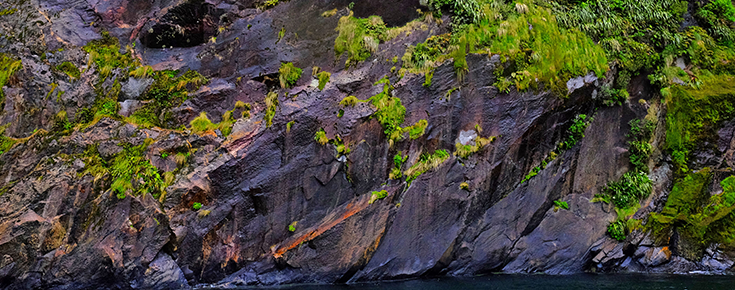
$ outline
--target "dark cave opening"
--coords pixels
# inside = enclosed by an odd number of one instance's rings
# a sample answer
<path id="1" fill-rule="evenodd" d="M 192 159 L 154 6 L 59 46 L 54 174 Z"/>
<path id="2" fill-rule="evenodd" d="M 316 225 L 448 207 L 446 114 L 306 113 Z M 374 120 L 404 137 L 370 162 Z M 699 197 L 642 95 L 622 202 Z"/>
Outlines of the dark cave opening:
<path id="1" fill-rule="evenodd" d="M 373 15 L 378 15 L 382 17 L 386 25 L 390 27 L 402 26 L 411 21 L 419 17 L 419 13 L 416 11 L 421 7 L 419 0 L 398 0 L 396 1 L 355 1 L 353 9 L 355 17 L 364 18 Z M 423 10 L 426 10 L 425 6 Z"/>
<path id="2" fill-rule="evenodd" d="M 162 17 L 158 23 L 144 30 L 141 34 L 139 38 L 143 45 L 150 48 L 183 47 L 192 47 L 205 43 L 218 34 L 218 29 L 222 22 L 226 22 L 223 11 L 217 9 L 212 5 L 201 0 L 192 0 L 172 8 Z"/>

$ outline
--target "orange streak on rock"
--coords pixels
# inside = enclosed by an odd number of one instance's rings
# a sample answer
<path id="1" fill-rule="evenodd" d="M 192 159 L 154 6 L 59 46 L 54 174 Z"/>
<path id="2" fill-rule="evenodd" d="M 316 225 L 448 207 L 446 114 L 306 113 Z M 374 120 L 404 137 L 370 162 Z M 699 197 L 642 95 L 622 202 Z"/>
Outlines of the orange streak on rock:
<path id="1" fill-rule="evenodd" d="M 347 204 L 341 212 L 336 212 L 325 217 L 322 222 L 318 226 L 307 229 L 305 233 L 293 237 L 285 241 L 280 245 L 272 246 L 272 253 L 275 258 L 280 258 L 288 251 L 299 246 L 301 243 L 310 241 L 352 216 L 358 213 L 368 207 L 370 195 L 369 194 L 365 194 Z"/>

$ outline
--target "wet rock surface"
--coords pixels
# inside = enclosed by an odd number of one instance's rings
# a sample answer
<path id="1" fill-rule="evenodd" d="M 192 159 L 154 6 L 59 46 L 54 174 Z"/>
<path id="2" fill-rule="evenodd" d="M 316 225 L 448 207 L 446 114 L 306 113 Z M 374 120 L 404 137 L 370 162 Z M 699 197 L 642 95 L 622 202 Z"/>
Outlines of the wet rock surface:
<path id="1" fill-rule="evenodd" d="M 732 253 L 715 246 L 706 249 L 701 259 L 693 262 L 676 255 L 676 250 L 639 231 L 620 243 L 606 235 L 607 226 L 617 215 L 608 204 L 590 202 L 609 181 L 617 180 L 630 168 L 626 145 L 630 119 L 646 116 L 651 93 L 645 81 L 634 80 L 634 97 L 621 106 L 594 108 L 594 98 L 603 80 L 588 74 L 568 81 L 569 96 L 563 99 L 544 90 L 502 93 L 494 87 L 494 70 L 503 64 L 497 56 L 470 54 L 467 74 L 459 81 L 450 60 L 436 67 L 431 86 L 424 86 L 425 76 L 391 71 L 408 46 L 449 30 L 446 24 L 425 21 L 410 27 L 410 31 L 382 44 L 367 60 L 349 69 L 344 68 L 346 56 L 336 57 L 333 49 L 337 23 L 351 1 L 286 1 L 264 10 L 258 1 L 141 1 L 135 0 L 43 1 L 43 12 L 18 1 L 16 6 L 44 25 L 30 26 L 15 16 L 1 19 L 3 31 L 29 27 L 29 42 L 0 42 L 2 52 L 13 54 L 23 61 L 23 67 L 3 90 L 6 96 L 0 122 L 7 136 L 25 139 L 0 156 L 0 287 L 11 289 L 46 289 L 133 288 L 180 289 L 203 283 L 227 286 L 297 283 L 347 283 L 444 275 L 467 276 L 494 272 L 566 274 L 586 271 L 687 272 L 727 273 L 733 266 Z M 238 101 L 251 104 L 250 117 L 237 118 L 228 137 L 220 129 L 194 135 L 190 130 L 150 128 L 107 117 L 64 134 L 53 131 L 56 116 L 63 110 L 72 122 L 83 116 L 77 112 L 96 103 L 100 82 L 107 92 L 116 82 L 102 79 L 80 46 L 100 37 L 103 30 L 120 39 L 121 47 L 130 46 L 136 60 L 155 69 L 196 70 L 211 79 L 171 112 L 173 121 L 186 125 L 204 111 L 216 124 Z M 110 177 L 95 175 L 84 151 L 94 145 L 105 163 L 140 144 L 149 144 L 142 154 L 169 182 L 164 196 L 129 195 L 120 200 L 110 188 Z M 364 100 L 383 90 L 372 84 L 386 76 L 394 87 L 392 93 L 406 108 L 404 127 L 425 119 L 429 123 L 423 136 L 390 144 L 371 104 L 360 102 L 352 108 L 338 103 L 350 94 Z M 443 149 L 453 153 L 457 143 L 464 145 L 495 136 L 496 140 L 466 158 L 454 155 L 409 183 L 388 178 L 398 152 L 408 156 L 404 170 L 417 163 L 421 155 Z M 654 191 L 635 216 L 641 219 L 662 208 L 673 179 L 672 170 L 658 151 L 650 165 Z M 416 18 L 419 1 L 402 1 L 388 8 L 383 1 L 361 1 L 353 7 L 358 16 L 375 10 L 393 27 Z M 555 158 L 531 180 L 520 182 L 554 150 L 578 113 L 594 117 L 581 141 Z M 130 78 L 119 84 L 118 114 L 128 117 L 151 100 L 142 100 L 153 80 Z M 696 152 L 704 164 L 732 164 L 734 122 L 720 128 L 718 141 Z M 276 85 L 281 62 L 292 62 L 306 72 L 292 89 L 281 89 Z M 343 156 L 332 142 L 322 146 L 313 139 L 320 128 L 330 140 L 340 139 L 352 150 Z M 333 74 L 323 90 L 316 89 L 310 71 L 313 65 Z M 266 94 L 278 90 L 278 104 L 271 126 L 266 126 Z M 65 60 L 79 65 L 80 77 L 72 78 L 54 68 Z M 372 200 L 372 191 L 388 191 L 386 198 Z M 569 209 L 555 208 L 554 200 L 568 202 Z M 658 131 L 653 144 L 661 144 L 666 138 Z M 665 123 L 664 113 L 657 114 L 659 123 Z M 337 8 L 333 17 L 321 14 Z M 229 113 L 244 116 L 243 108 Z"/>

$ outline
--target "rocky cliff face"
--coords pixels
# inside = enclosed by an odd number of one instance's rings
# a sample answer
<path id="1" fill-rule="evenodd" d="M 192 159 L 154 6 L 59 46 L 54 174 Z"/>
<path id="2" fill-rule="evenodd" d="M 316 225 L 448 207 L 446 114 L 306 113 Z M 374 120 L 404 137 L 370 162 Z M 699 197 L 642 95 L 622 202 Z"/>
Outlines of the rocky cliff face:
<path id="1" fill-rule="evenodd" d="M 142 1 L 136 0 L 52 1 L 10 1 L 15 13 L 2 16 L 3 52 L 23 64 L 3 87 L 5 99 L 0 119 L 9 147 L 0 157 L 0 285 L 11 289 L 144 288 L 186 288 L 201 282 L 227 286 L 296 283 L 342 283 L 446 275 L 464 276 L 495 272 L 568 274 L 586 271 L 725 272 L 733 265 L 729 253 L 712 244 L 703 255 L 685 256 L 674 238 L 660 243 L 644 229 L 635 230 L 622 243 L 605 234 L 617 215 L 611 205 L 591 201 L 608 183 L 619 179 L 630 167 L 628 144 L 629 121 L 651 115 L 658 125 L 654 135 L 652 157 L 648 162 L 654 190 L 635 215 L 639 220 L 663 209 L 674 178 L 670 161 L 661 150 L 665 141 L 666 109 L 644 75 L 630 82 L 630 99 L 621 106 L 597 106 L 600 87 L 613 79 L 589 76 L 569 80 L 570 95 L 563 98 L 544 89 L 502 92 L 494 86 L 496 69 L 508 65 L 496 54 L 468 54 L 468 71 L 459 79 L 450 60 L 438 65 L 428 86 L 424 74 L 402 74 L 394 69 L 407 47 L 448 31 L 447 21 L 406 22 L 418 17 L 419 1 L 401 1 L 388 7 L 382 1 L 294 0 L 272 6 L 255 1 Z M 106 73 L 84 46 L 103 37 L 103 31 L 120 40 L 119 52 L 130 51 L 131 59 L 154 70 L 195 70 L 208 79 L 207 83 L 182 83 L 189 96 L 167 111 L 157 111 L 154 118 L 168 121 L 147 126 L 128 117 L 159 99 L 146 98 L 161 79 L 154 74 L 133 77 L 117 66 Z M 389 26 L 407 26 L 401 35 L 384 42 L 368 59 L 345 69 L 346 56 L 334 56 L 335 28 L 351 6 L 356 16 L 382 15 Z M 395 139 L 386 135 L 374 103 L 339 104 L 348 95 L 364 100 L 386 90 L 406 107 L 404 126 L 428 122 L 423 134 Z M 701 157 L 724 169 L 732 160 L 731 123 L 719 131 L 717 146 L 703 147 Z M 306 72 L 291 88 L 278 87 L 280 63 L 289 61 Z M 554 150 L 566 139 L 579 114 L 589 117 L 582 139 L 565 150 Z M 417 165 L 433 163 L 414 179 L 390 179 L 397 154 L 404 173 Z M 233 122 L 230 133 L 223 126 L 196 132 L 189 124 L 205 111 L 213 123 Z M 332 75 L 322 89 L 307 70 L 316 66 Z M 66 61 L 81 69 L 76 76 L 58 67 Z M 321 145 L 314 136 L 322 128 L 330 142 Z M 433 160 L 425 156 L 446 149 L 450 156 Z M 455 154 L 464 145 L 474 148 L 472 154 Z M 111 95 L 114 112 L 102 114 Z M 85 108 L 92 108 L 94 117 L 84 122 Z M 523 178 L 543 163 L 536 176 Z M 708 181 L 715 187 L 724 175 Z M 383 199 L 375 198 L 382 189 L 388 193 Z M 374 84 L 385 76 L 389 84 Z M 183 89 L 170 87 L 167 95 Z"/>

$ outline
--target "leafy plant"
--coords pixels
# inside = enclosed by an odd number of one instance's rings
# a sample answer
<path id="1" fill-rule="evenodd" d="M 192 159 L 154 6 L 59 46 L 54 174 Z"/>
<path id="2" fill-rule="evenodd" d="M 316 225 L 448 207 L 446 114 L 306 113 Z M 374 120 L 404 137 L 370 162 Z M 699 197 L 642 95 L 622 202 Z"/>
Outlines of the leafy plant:
<path id="1" fill-rule="evenodd" d="M 626 225 L 625 221 L 619 220 L 609 224 L 607 230 L 608 234 L 613 238 L 619 241 L 624 241 L 626 238 Z"/>
<path id="2" fill-rule="evenodd" d="M 567 202 L 566 201 L 556 200 L 554 201 L 555 209 L 556 210 L 560 208 L 565 210 L 569 210 L 569 206 Z"/>
<path id="3" fill-rule="evenodd" d="M 295 66 L 290 62 L 286 63 L 282 63 L 279 72 L 279 78 L 280 84 L 282 88 L 289 88 L 295 85 L 298 80 L 302 76 L 303 70 Z"/>
<path id="4" fill-rule="evenodd" d="M 329 138 L 327 138 L 326 133 L 323 128 L 320 128 L 315 134 L 315 138 L 314 136 L 315 141 L 321 145 L 325 145 L 326 144 L 329 142 Z"/>
<path id="5" fill-rule="evenodd" d="M 317 74 L 317 77 L 319 81 L 319 83 L 318 87 L 320 91 L 324 89 L 325 85 L 329 82 L 331 75 L 331 73 L 322 71 Z"/>
<path id="6" fill-rule="evenodd" d="M 376 201 L 382 199 L 383 199 L 388 196 L 388 192 L 386 190 L 382 190 L 380 191 L 374 191 L 371 193 L 371 197 L 369 201 L 369 204 L 371 204 Z"/>
<path id="7" fill-rule="evenodd" d="M 272 125 L 272 121 L 275 116 L 276 111 L 277 107 L 279 104 L 278 98 L 278 94 L 274 92 L 269 92 L 266 97 L 265 99 L 266 107 L 265 117 L 266 123 L 266 127 L 270 127 Z"/>
<path id="8" fill-rule="evenodd" d="M 202 203 L 196 202 L 195 202 L 192 207 L 193 210 L 196 211 L 200 210 L 203 206 Z"/>

